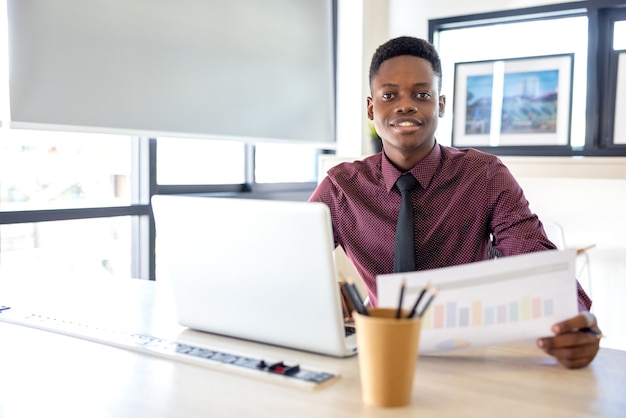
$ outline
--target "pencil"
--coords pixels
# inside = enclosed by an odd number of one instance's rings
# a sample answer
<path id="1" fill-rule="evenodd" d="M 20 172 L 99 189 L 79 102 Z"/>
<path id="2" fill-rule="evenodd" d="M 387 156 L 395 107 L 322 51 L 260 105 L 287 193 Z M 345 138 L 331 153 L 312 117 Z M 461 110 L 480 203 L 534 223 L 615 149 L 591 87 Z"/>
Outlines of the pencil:
<path id="1" fill-rule="evenodd" d="M 356 288 L 354 285 L 347 282 L 343 282 L 342 285 L 345 292 L 354 306 L 356 310 L 359 314 L 369 316 L 369 313 L 363 304 Z"/>
<path id="2" fill-rule="evenodd" d="M 584 327 L 579 330 L 580 331 L 587 333 L 597 338 L 597 339 L 601 339 L 603 336 L 601 332 L 602 331 L 591 329 L 593 328 L 588 327 Z"/>
<path id="3" fill-rule="evenodd" d="M 396 316 L 397 319 L 401 318 L 401 316 L 403 301 L 406 284 L 406 279 L 402 279 L 400 291 L 399 300 L 397 309 Z"/>
<path id="4" fill-rule="evenodd" d="M 357 309 L 359 313 L 365 315 L 369 316 L 369 313 L 367 309 L 364 304 L 363 299 L 361 296 L 357 287 L 352 280 L 349 279 L 348 284 L 353 293 L 353 295 L 357 302 Z"/>
<path id="5" fill-rule="evenodd" d="M 429 287 L 429 283 L 427 282 L 423 287 L 418 297 L 408 315 L 407 318 L 412 318 L 415 314 L 418 306 L 420 302 L 424 296 Z"/>
<path id="6" fill-rule="evenodd" d="M 430 297 L 427 301 L 424 306 L 421 310 L 418 315 L 418 318 L 421 318 L 424 314 L 427 309 L 432 302 L 438 292 L 438 289 L 434 289 Z"/>

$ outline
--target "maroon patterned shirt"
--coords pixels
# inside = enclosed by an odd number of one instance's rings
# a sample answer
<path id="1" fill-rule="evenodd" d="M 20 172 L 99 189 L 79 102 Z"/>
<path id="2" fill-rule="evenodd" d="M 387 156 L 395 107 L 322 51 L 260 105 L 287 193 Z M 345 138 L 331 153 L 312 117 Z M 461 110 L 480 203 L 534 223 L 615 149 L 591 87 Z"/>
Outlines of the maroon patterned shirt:
<path id="1" fill-rule="evenodd" d="M 493 248 L 503 256 L 514 255 L 557 248 L 548 239 L 537 216 L 532 213 L 521 188 L 510 172 L 496 156 L 471 149 L 458 149 L 435 144 L 433 150 L 410 171 L 420 184 L 412 193 L 416 232 L 415 241 L 417 270 L 424 270 L 475 262 L 489 258 L 490 236 L 493 235 Z M 377 304 L 376 279 L 377 274 L 393 273 L 395 227 L 401 200 L 400 193 L 394 185 L 399 176 L 404 173 L 395 168 L 382 152 L 359 161 L 344 163 L 330 169 L 309 200 L 323 202 L 330 208 L 335 244 L 342 246 L 366 285 L 371 303 Z M 580 310 L 588 310 L 592 302 L 578 284 L 578 302 Z"/>

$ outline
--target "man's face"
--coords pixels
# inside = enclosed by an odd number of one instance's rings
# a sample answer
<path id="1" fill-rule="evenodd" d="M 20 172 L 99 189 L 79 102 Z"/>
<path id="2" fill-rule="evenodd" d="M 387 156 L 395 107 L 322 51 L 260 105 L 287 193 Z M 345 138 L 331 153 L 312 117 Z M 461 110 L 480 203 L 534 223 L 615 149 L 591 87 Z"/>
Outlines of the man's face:
<path id="1" fill-rule="evenodd" d="M 439 117 L 443 115 L 445 104 L 445 96 L 439 96 L 438 89 L 439 80 L 429 61 L 417 57 L 405 55 L 392 58 L 383 62 L 377 74 L 372 80 L 372 97 L 367 100 L 368 118 L 373 121 L 377 132 L 383 140 L 385 153 L 393 162 L 399 162 L 394 156 L 404 160 L 408 159 L 417 164 L 432 148 Z"/>

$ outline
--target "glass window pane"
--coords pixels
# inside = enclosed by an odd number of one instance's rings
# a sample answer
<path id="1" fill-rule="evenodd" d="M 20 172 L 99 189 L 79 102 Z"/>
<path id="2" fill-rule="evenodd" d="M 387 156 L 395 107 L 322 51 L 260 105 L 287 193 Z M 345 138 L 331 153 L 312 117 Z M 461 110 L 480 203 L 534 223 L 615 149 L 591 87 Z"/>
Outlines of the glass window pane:
<path id="1" fill-rule="evenodd" d="M 8 47 L 7 34 L 8 32 L 7 27 L 6 4 L 6 0 L 0 0 L 0 125 L 4 121 L 10 120 L 8 117 L 9 113 L 9 106 L 8 83 L 9 79 L 8 74 Z"/>
<path id="2" fill-rule="evenodd" d="M 437 46 L 442 62 L 443 81 L 442 94 L 446 94 L 446 116 L 439 121 L 438 140 L 443 143 L 449 144 L 452 137 L 454 98 L 454 76 L 456 63 L 524 57 L 532 57 L 570 53 L 574 53 L 573 84 L 571 118 L 571 146 L 576 147 L 583 147 L 585 139 L 586 79 L 588 19 L 584 16 L 555 19 L 539 20 L 445 30 L 439 32 Z M 559 33 L 565 36 L 553 37 L 554 33 Z M 475 45 L 482 45 L 478 49 Z"/>
<path id="3" fill-rule="evenodd" d="M 624 20 L 615 22 L 614 26 L 613 47 L 614 50 L 626 50 L 626 20 Z"/>
<path id="4" fill-rule="evenodd" d="M 43 131 L 5 130 L 0 141 L 0 211 L 34 210 L 91 207 L 130 205 L 131 138 L 124 136 Z"/>
<path id="5" fill-rule="evenodd" d="M 260 183 L 297 182 L 315 182 L 317 175 L 317 162 L 318 150 L 315 146 L 269 143 L 257 143 L 255 149 L 255 182 Z"/>
<path id="6" fill-rule="evenodd" d="M 245 143 L 232 141 L 219 141 L 202 139 L 180 138 L 171 138 L 163 137 L 157 139 L 157 184 L 164 185 L 239 184 L 245 183 Z"/>
<path id="7" fill-rule="evenodd" d="M 626 114 L 626 52 L 620 52 L 618 60 L 617 76 L 616 97 L 614 120 L 615 122 L 614 127 L 613 140 L 615 144 L 626 144 L 626 121 L 623 115 Z"/>
<path id="8" fill-rule="evenodd" d="M 131 216 L 121 217 L 28 223 L 0 225 L 0 275 L 23 275 L 42 273 L 76 274 L 86 276 L 110 276 L 131 277 Z"/>

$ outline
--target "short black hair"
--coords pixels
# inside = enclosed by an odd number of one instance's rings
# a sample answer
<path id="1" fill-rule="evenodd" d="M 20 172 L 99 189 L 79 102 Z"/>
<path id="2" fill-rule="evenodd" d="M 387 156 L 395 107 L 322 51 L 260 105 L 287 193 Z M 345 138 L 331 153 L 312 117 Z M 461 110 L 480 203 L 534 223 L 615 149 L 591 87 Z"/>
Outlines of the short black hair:
<path id="1" fill-rule="evenodd" d="M 425 59 L 431 63 L 433 70 L 439 78 L 438 87 L 440 93 L 442 82 L 442 74 L 440 58 L 436 50 L 432 44 L 425 40 L 408 36 L 402 36 L 390 40 L 379 46 L 373 55 L 371 62 L 369 74 L 369 78 L 370 88 L 373 79 L 378 72 L 382 63 L 389 59 L 399 56 L 408 55 Z"/>

